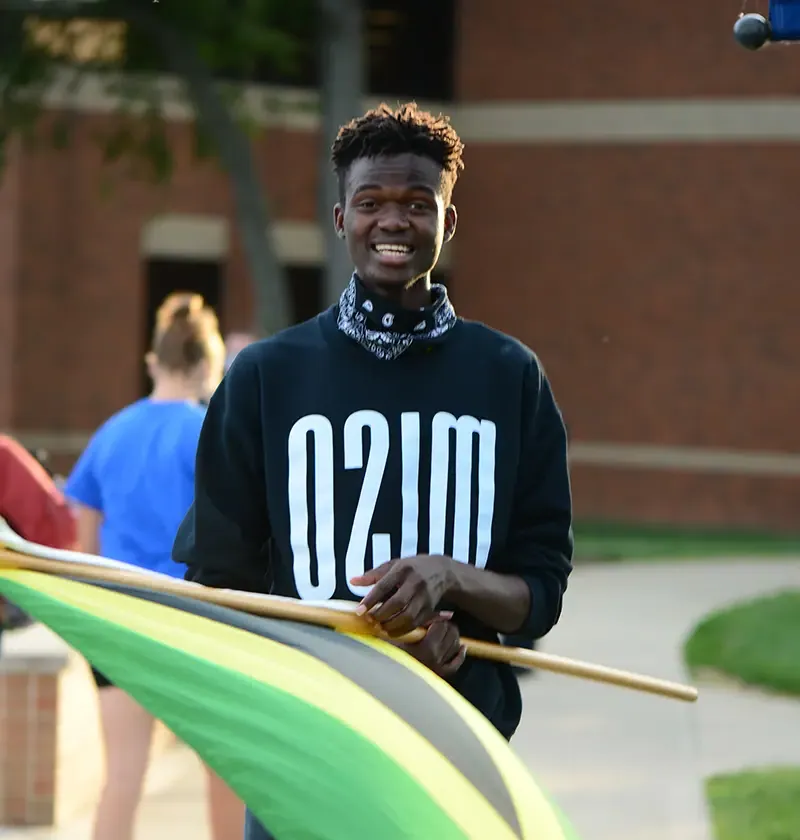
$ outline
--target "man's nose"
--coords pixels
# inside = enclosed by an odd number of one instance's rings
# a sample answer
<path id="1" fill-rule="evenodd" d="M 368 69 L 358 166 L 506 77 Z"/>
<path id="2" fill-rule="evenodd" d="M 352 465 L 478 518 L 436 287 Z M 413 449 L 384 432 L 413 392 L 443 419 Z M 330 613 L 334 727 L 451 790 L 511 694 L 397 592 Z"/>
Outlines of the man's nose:
<path id="1" fill-rule="evenodd" d="M 379 227 L 384 230 L 391 231 L 403 230 L 408 229 L 409 225 L 408 218 L 402 207 L 388 205 L 390 206 L 385 206 L 378 221 Z"/>

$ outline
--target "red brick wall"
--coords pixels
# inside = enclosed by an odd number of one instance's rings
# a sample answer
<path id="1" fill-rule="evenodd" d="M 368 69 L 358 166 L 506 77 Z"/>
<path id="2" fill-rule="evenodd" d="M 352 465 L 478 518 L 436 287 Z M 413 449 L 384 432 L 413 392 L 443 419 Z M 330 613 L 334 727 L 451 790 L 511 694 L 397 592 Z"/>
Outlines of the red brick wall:
<path id="1" fill-rule="evenodd" d="M 800 291 L 793 251 L 800 194 L 800 153 L 791 147 L 769 148 L 707 145 L 685 146 L 473 148 L 458 198 L 462 209 L 455 261 L 461 310 L 512 331 L 539 351 L 556 381 L 575 439 L 748 449 L 800 450 L 800 424 L 786 421 L 800 415 L 800 333 L 796 328 Z"/>
<path id="2" fill-rule="evenodd" d="M 5 634 L 0 673 L 0 835 L 4 835 L 3 827 L 11 826 L 62 826 L 79 817 L 90 816 L 97 803 L 105 770 L 96 688 L 86 661 L 67 650 L 66 645 L 39 625 Z M 160 724 L 155 729 L 150 758 L 156 763 L 176 742 L 174 736 Z"/>
<path id="3" fill-rule="evenodd" d="M 678 6 L 668 2 L 632 0 L 605 0 L 599 3 L 580 0 L 534 3 L 523 0 L 504 0 L 501 6 L 481 0 L 461 0 L 460 57 L 457 90 L 465 101 L 496 100 L 725 97 L 736 96 L 796 95 L 800 90 L 800 64 L 796 50 L 779 47 L 753 55 L 735 44 L 731 29 L 742 5 L 726 0 L 706 0 Z"/>
<path id="4" fill-rule="evenodd" d="M 5 166 L 0 184 L 0 427 L 9 426 L 12 422 L 16 334 L 16 301 L 19 249 L 19 219 L 17 210 L 20 196 L 21 162 L 16 141 L 7 147 Z"/>
<path id="5" fill-rule="evenodd" d="M 800 451 L 799 333 L 795 326 L 800 300 L 794 244 L 800 192 L 800 149 L 793 145 L 679 144 L 569 145 L 467 146 L 467 171 L 458 190 L 460 221 L 454 267 L 461 311 L 518 335 L 541 353 L 575 440 L 785 451 Z M 775 48 L 753 56 L 734 43 L 731 30 L 738 9 L 725 0 L 708 0 L 677 12 L 671 4 L 617 0 L 595 4 L 574 0 L 545 4 L 507 0 L 501 13 L 481 0 L 462 0 L 458 89 L 462 101 L 589 100 L 795 95 L 800 91 L 800 60 L 794 50 Z M 577 516 L 796 528 L 800 481 L 577 466 L 572 468 Z"/>
<path id="6" fill-rule="evenodd" d="M 800 491 L 797 478 L 769 478 L 748 476 L 696 474 L 680 471 L 614 469 L 581 466 L 572 468 L 572 475 L 576 517 L 602 520 L 680 523 L 687 526 L 716 527 L 797 532 L 800 506 Z"/>
<path id="7" fill-rule="evenodd" d="M 54 151 L 45 144 L 24 153 L 19 201 L 20 261 L 17 272 L 19 336 L 16 358 L 22 384 L 14 395 L 13 425 L 18 428 L 70 430 L 91 428 L 138 395 L 145 290 L 140 247 L 142 228 L 151 217 L 167 212 L 223 215 L 234 225 L 232 200 L 226 179 L 214 165 L 191 166 L 191 129 L 185 124 L 171 125 L 177 168 L 169 186 L 159 187 L 118 177 L 109 195 L 103 188 L 112 170 L 103 165 L 96 135 L 109 127 L 111 118 L 86 115 L 77 117 L 74 144 L 69 151 Z M 270 198 L 277 217 L 311 221 L 315 212 L 313 136 L 270 131 L 258 147 L 259 163 L 270 185 Z M 249 326 L 252 297 L 238 239 L 225 275 L 225 309 L 229 328 Z M 69 387 L 69 394 L 53 386 L 53 368 Z"/>
<path id="8" fill-rule="evenodd" d="M 455 194 L 460 212 L 453 276 L 456 302 L 463 313 L 519 335 L 542 355 L 575 440 L 800 451 L 798 370 L 800 342 L 795 324 L 800 296 L 792 251 L 800 183 L 800 151 L 791 144 L 469 145 L 466 152 L 467 171 Z M 18 346 L 12 423 L 15 428 L 85 430 L 138 395 L 143 287 L 139 248 L 142 227 L 152 215 L 169 212 L 221 213 L 233 222 L 231 196 L 224 178 L 211 165 L 192 169 L 188 126 L 172 126 L 179 156 L 175 178 L 166 189 L 122 181 L 109 199 L 101 194 L 102 166 L 93 135 L 109 123 L 106 117 L 82 116 L 71 152 L 27 151 L 20 167 L 17 280 Z M 723 0 L 695 4 L 678 14 L 670 5 L 617 0 L 595 5 L 581 0 L 544 4 L 505 0 L 502 15 L 482 0 L 461 0 L 458 88 L 462 101 L 790 95 L 800 90 L 799 53 L 782 48 L 751 55 L 735 45 L 730 31 L 738 8 Z M 576 506 L 578 515 L 791 527 L 800 504 L 800 482 L 574 467 Z M 276 218 L 309 221 L 315 217 L 316 136 L 270 130 L 256 147 Z M 225 309 L 231 326 L 243 326 L 253 302 L 238 241 L 227 267 Z M 0 238 L 4 233 L 12 187 L 0 194 Z M 0 301 L 8 297 L 8 257 L 0 258 Z M 69 392 L 52 386 L 54 370 Z"/>
<path id="9" fill-rule="evenodd" d="M 800 299 L 794 245 L 800 188 L 800 151 L 791 146 L 685 145 L 470 148 L 468 169 L 459 188 L 460 221 L 454 267 L 461 311 L 515 334 L 538 351 L 550 374 L 575 440 L 797 452 L 800 448 L 800 387 L 800 333 L 796 328 Z M 793 527 L 800 504 L 800 482 L 680 476 L 575 467 L 576 510 L 586 516 Z"/>
<path id="10" fill-rule="evenodd" d="M 21 673 L 0 673 L 0 801 L 0 826 L 24 825 L 29 826 L 52 825 L 55 817 L 56 721 L 58 674 Z"/>

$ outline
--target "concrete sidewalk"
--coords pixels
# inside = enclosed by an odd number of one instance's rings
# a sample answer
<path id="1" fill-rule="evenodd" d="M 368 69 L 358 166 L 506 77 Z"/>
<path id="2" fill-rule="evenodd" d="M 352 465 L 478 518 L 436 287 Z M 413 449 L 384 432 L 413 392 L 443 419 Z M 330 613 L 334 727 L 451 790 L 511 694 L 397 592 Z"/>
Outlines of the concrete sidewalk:
<path id="1" fill-rule="evenodd" d="M 541 673 L 524 680 L 525 717 L 513 745 L 545 789 L 561 804 L 583 840 L 710 840 L 702 782 L 709 774 L 777 763 L 800 765 L 800 741 L 787 734 L 800 731 L 800 703 L 720 687 L 702 688 L 699 702 L 691 705 L 554 674 Z M 756 561 L 655 563 L 591 566 L 574 572 L 562 621 L 542 646 L 545 651 L 674 680 L 687 681 L 681 661 L 681 643 L 698 619 L 709 611 L 730 602 L 789 586 L 800 587 L 800 561 Z M 195 757 L 183 748 L 163 757 L 152 771 L 136 840 L 208 840 L 202 772 Z M 89 840 L 89 820 L 62 829 L 0 832 L 2 840 Z"/>
<path id="2" fill-rule="evenodd" d="M 151 766 L 146 783 L 146 789 L 137 826 L 136 840 L 211 840 L 206 817 L 205 774 L 200 763 L 192 751 L 181 744 L 161 754 Z M 0 829 L 0 840 L 90 840 L 93 814 L 89 813 L 74 822 L 57 828 L 25 829 Z"/>
<path id="3" fill-rule="evenodd" d="M 705 803 L 703 779 L 713 774 L 776 763 L 800 764 L 800 742 L 787 734 L 800 731 L 800 703 L 718 687 L 701 686 L 698 704 L 687 704 L 543 672 L 524 682 L 525 716 L 513 744 L 542 785 L 553 795 L 573 822 L 583 840 L 708 840 L 711 835 Z M 702 616 L 725 604 L 788 586 L 800 587 L 800 561 L 757 561 L 654 563 L 587 567 L 575 573 L 566 599 L 564 618 L 542 646 L 545 651 L 673 680 L 687 681 L 681 654 L 683 640 Z"/>

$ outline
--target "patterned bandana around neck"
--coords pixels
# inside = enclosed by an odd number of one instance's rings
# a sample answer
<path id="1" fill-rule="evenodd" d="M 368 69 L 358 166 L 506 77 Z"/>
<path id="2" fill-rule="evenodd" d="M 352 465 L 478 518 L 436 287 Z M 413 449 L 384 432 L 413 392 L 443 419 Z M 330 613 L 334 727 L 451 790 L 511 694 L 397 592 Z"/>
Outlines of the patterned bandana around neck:
<path id="1" fill-rule="evenodd" d="M 444 286 L 435 283 L 431 288 L 435 301 L 429 306 L 417 311 L 403 309 L 395 306 L 379 296 L 371 296 L 354 273 L 339 302 L 338 327 L 345 334 L 380 359 L 391 360 L 398 357 L 415 343 L 426 343 L 440 339 L 457 323 L 457 317 Z"/>

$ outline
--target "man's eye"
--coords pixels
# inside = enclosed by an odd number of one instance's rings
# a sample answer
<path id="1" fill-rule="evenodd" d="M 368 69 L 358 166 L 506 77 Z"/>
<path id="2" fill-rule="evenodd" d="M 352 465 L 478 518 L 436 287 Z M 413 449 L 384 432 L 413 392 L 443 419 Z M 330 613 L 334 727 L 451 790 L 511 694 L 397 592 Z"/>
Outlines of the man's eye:
<path id="1" fill-rule="evenodd" d="M 376 205 L 374 201 L 369 199 L 361 201 L 358 205 L 360 209 L 369 210 L 373 209 Z"/>
<path id="2" fill-rule="evenodd" d="M 426 211 L 430 209 L 428 203 L 421 201 L 416 201 L 418 202 L 413 202 L 409 205 L 411 210 L 418 212 L 422 212 Z"/>

